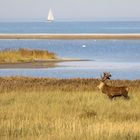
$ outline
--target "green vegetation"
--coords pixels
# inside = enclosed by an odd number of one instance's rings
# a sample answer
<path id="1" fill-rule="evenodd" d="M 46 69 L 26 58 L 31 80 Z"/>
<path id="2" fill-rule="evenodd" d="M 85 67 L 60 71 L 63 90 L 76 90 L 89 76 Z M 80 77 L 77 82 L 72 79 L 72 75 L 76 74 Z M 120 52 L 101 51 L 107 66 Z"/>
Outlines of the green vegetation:
<path id="1" fill-rule="evenodd" d="M 56 59 L 56 55 L 54 53 L 50 52 L 49 52 L 46 50 L 39 50 L 23 49 L 17 49 L 13 50 L 9 49 L 5 49 L 7 50 L 0 51 L 0 63 L 13 63 L 26 62 L 30 62 L 44 60 L 52 59 Z"/>
<path id="2" fill-rule="evenodd" d="M 91 140 L 89 139 L 98 140 L 120 140 L 118 139 L 127 140 L 136 140 L 140 139 L 140 108 L 139 110 L 140 102 L 140 81 L 111 81 L 107 84 L 115 84 L 119 85 L 124 84 L 130 86 L 130 100 L 126 100 L 122 97 L 111 100 L 105 95 L 96 89 L 96 85 L 99 83 L 99 79 L 59 79 L 37 78 L 15 77 L 8 78 L 0 78 L 0 139 L 21 140 L 25 140 L 29 139 L 34 140 L 41 140 L 45 139 L 50 140 Z"/>

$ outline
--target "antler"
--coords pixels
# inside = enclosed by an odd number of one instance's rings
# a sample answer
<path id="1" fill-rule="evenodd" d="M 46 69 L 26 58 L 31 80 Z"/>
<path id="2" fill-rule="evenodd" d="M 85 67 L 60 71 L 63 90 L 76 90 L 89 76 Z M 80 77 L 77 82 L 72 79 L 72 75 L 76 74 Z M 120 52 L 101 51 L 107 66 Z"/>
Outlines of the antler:
<path id="1" fill-rule="evenodd" d="M 110 72 L 104 72 L 103 75 L 102 79 L 101 77 L 102 81 L 104 81 L 108 79 L 110 80 L 111 75 L 112 76 Z"/>

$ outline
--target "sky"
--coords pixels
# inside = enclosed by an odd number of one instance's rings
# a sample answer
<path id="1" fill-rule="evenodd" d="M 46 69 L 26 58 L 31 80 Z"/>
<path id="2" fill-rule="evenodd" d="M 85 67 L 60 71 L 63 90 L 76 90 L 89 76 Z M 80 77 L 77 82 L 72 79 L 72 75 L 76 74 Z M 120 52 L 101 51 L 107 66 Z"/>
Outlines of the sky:
<path id="1" fill-rule="evenodd" d="M 140 20 L 140 0 L 0 0 L 0 21 L 7 20 L 30 20 L 46 20 L 48 13 L 49 9 L 51 8 L 53 12 L 56 21 L 57 20 L 63 20 L 82 21 L 80 20 L 86 21 L 107 20 Z"/>

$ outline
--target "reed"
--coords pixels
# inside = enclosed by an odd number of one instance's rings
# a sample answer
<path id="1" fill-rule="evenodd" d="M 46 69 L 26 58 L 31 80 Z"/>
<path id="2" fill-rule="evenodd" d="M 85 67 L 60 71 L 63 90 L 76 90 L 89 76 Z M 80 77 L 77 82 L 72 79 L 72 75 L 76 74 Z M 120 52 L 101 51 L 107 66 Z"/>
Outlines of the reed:
<path id="1" fill-rule="evenodd" d="M 26 62 L 30 62 L 44 60 L 52 59 L 56 59 L 56 54 L 52 53 L 53 52 L 49 52 L 46 50 L 35 50 L 20 48 L 22 49 L 7 49 L 0 51 L 0 63 L 13 63 Z"/>
<path id="2" fill-rule="evenodd" d="M 139 99 L 140 101 L 140 80 L 133 81 L 125 80 L 112 80 L 107 84 L 116 85 L 131 85 L 130 100 L 124 100 L 124 98 L 119 98 L 112 100 L 108 99 L 108 97 L 103 95 L 96 87 L 100 81 L 97 79 L 65 79 L 43 78 L 14 77 L 1 77 L 0 82 L 0 139 L 5 140 L 11 139 L 16 140 L 28 140 L 26 139 L 35 140 L 40 140 L 44 139 L 51 140 L 65 140 L 65 139 L 69 140 L 74 139 L 87 140 L 91 139 L 98 140 L 116 140 L 120 139 L 127 140 L 140 139 L 140 110 L 139 108 L 140 104 Z"/>

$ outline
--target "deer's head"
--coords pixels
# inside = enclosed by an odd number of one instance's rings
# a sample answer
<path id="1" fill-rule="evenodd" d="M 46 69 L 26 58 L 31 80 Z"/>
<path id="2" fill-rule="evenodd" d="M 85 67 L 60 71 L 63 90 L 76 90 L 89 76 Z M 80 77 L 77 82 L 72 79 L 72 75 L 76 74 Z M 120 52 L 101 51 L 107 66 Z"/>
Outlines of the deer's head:
<path id="1" fill-rule="evenodd" d="M 110 80 L 111 75 L 112 76 L 110 72 L 104 72 L 102 77 L 102 74 L 101 77 L 101 81 L 104 82 L 107 80 Z"/>
<path id="2" fill-rule="evenodd" d="M 101 77 L 100 84 L 97 86 L 100 90 L 104 87 L 105 83 L 106 80 L 110 80 L 111 74 L 108 72 L 104 72 L 102 77 L 102 74 Z"/>

